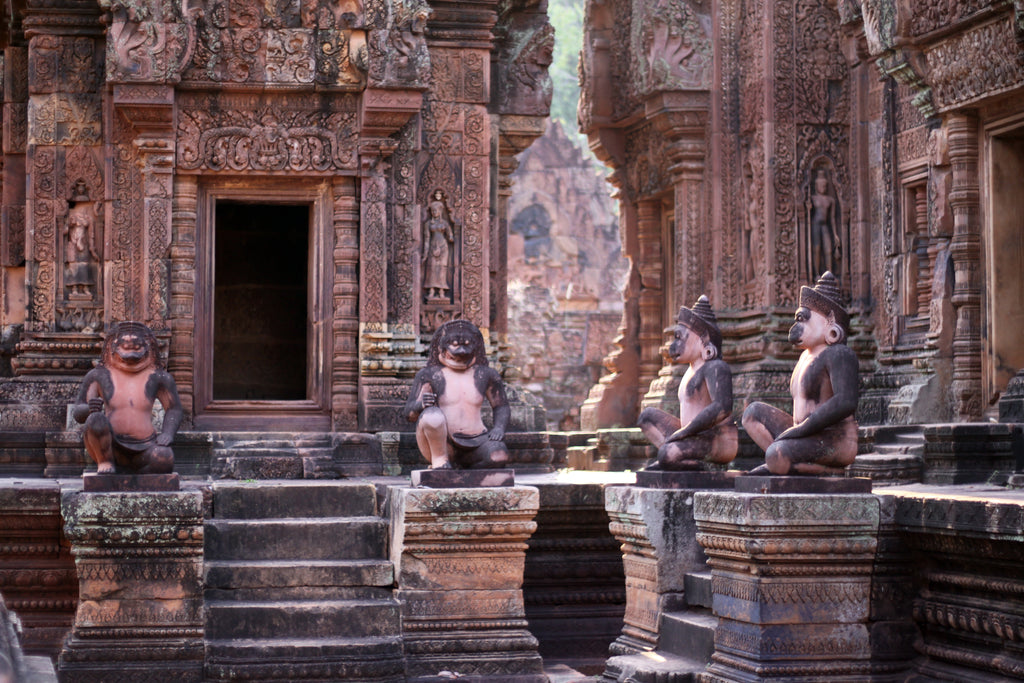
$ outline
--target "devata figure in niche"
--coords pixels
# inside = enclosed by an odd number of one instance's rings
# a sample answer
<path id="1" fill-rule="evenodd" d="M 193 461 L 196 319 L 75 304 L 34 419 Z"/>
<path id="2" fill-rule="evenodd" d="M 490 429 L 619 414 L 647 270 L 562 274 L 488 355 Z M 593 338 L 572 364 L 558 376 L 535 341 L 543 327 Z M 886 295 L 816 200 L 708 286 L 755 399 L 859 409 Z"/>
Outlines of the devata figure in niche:
<path id="1" fill-rule="evenodd" d="M 451 224 L 445 216 L 446 209 L 441 190 L 436 190 L 428 206 L 429 217 L 426 223 L 425 244 L 423 259 L 423 285 L 428 300 L 448 300 L 450 288 L 450 252 L 454 237 Z"/>
<path id="2" fill-rule="evenodd" d="M 845 343 L 849 327 L 849 316 L 841 304 L 838 283 L 832 272 L 824 272 L 814 288 L 802 286 L 799 306 L 789 336 L 790 341 L 803 351 L 792 375 L 790 387 L 793 398 L 793 416 L 761 402 L 751 403 L 744 412 L 742 422 L 750 436 L 766 453 L 766 462 L 749 473 L 755 475 L 776 475 L 799 474 L 807 475 L 838 474 L 854 461 L 857 451 L 857 424 L 854 418 L 859 396 L 857 356 Z"/>
<path id="3" fill-rule="evenodd" d="M 87 210 L 72 209 L 68 217 L 66 233 L 64 283 L 68 290 L 68 299 L 93 300 L 92 291 L 96 283 L 96 265 L 99 260 L 92 243 L 92 219 Z"/>
<path id="4" fill-rule="evenodd" d="M 75 421 L 85 424 L 84 439 L 87 452 L 97 464 L 98 473 L 151 474 L 170 473 L 173 469 L 173 453 L 170 447 L 183 416 L 183 411 L 173 378 L 160 364 L 156 337 L 146 325 L 135 322 L 123 322 L 113 326 L 106 338 L 101 363 L 85 376 L 72 412 Z M 156 433 L 152 419 L 152 410 L 156 400 L 160 401 L 165 411 L 161 433 Z"/>
<path id="5" fill-rule="evenodd" d="M 504 467 L 508 460 L 507 448 L 502 441 L 511 413 L 500 376 L 487 362 L 482 334 L 476 326 L 464 319 L 446 322 L 434 334 L 426 365 L 415 377 L 406 406 L 406 413 L 410 421 L 416 421 L 417 445 L 432 468 L 481 468 Z M 490 403 L 493 413 L 493 426 L 489 431 L 483 423 L 481 411 L 485 399 Z"/>
<path id="6" fill-rule="evenodd" d="M 721 358 L 722 337 L 707 297 L 702 295 L 692 308 L 680 307 L 674 339 L 668 348 L 671 361 L 690 364 L 679 385 L 680 414 L 678 418 L 658 408 L 647 408 L 642 411 L 638 425 L 658 451 L 658 462 L 647 468 L 657 470 L 694 470 L 707 468 L 709 463 L 722 464 L 731 462 L 736 457 L 738 446 L 738 432 L 732 416 L 733 395 L 731 369 Z"/>
<path id="7" fill-rule="evenodd" d="M 836 200 L 832 192 L 832 188 L 826 168 L 819 168 L 814 171 L 813 181 L 806 204 L 809 238 L 809 263 L 810 273 L 831 272 L 839 272 L 840 260 L 842 246 L 840 242 Z"/>

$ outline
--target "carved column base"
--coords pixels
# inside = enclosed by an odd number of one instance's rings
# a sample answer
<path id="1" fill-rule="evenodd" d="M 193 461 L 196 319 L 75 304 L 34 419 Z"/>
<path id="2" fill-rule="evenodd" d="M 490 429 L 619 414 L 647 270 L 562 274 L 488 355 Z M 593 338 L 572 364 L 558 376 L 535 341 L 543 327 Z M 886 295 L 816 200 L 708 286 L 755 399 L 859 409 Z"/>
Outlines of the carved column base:
<path id="1" fill-rule="evenodd" d="M 522 589 L 526 542 L 537 527 L 533 519 L 539 509 L 539 492 L 533 487 L 468 489 L 393 489 L 391 513 L 392 554 L 396 575 L 396 596 L 401 604 L 407 681 L 432 680 L 440 671 L 451 671 L 471 680 L 499 677 L 505 681 L 546 682 L 537 643 L 526 626 Z"/>
<path id="2" fill-rule="evenodd" d="M 685 609 L 685 578 L 687 573 L 705 571 L 707 562 L 704 551 L 696 540 L 696 527 L 693 516 L 693 489 L 648 489 L 630 486 L 610 486 L 605 489 L 605 508 L 610 519 L 610 531 L 621 544 L 626 582 L 626 606 L 622 633 L 608 650 L 613 655 L 627 655 L 655 649 L 659 643 L 659 628 L 662 613 Z"/>
<path id="3" fill-rule="evenodd" d="M 805 494 L 771 495 L 724 492 L 698 492 L 693 497 L 698 540 L 707 553 L 712 570 L 713 612 L 720 617 L 712 662 L 700 679 L 706 683 L 780 680 L 793 681 L 872 681 L 871 641 L 869 625 L 872 572 L 880 520 L 879 499 L 872 494 Z"/>
<path id="4" fill-rule="evenodd" d="M 61 505 L 66 534 L 71 541 L 79 578 L 80 600 L 72 630 L 65 642 L 58 663 L 61 682 L 135 681 L 172 680 L 187 683 L 203 680 L 203 528 L 202 495 L 199 491 L 177 492 L 88 493 L 71 491 L 63 494 Z"/>

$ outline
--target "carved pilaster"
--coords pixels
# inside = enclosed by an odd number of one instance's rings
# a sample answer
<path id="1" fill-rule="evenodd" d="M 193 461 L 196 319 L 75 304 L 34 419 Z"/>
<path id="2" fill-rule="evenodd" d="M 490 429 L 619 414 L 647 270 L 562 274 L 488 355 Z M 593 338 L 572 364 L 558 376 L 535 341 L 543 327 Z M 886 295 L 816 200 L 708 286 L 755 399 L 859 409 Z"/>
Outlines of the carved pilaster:
<path id="1" fill-rule="evenodd" d="M 169 319 L 171 336 L 168 359 L 168 370 L 175 379 L 185 415 L 189 417 L 193 414 L 194 386 L 194 352 L 196 269 L 196 231 L 198 182 L 195 176 L 180 175 L 175 178 L 172 223 L 172 236 L 170 254 L 170 304 Z"/>
<path id="2" fill-rule="evenodd" d="M 357 427 L 356 411 L 358 387 L 359 287 L 359 209 L 354 184 L 350 178 L 336 178 L 333 185 L 334 269 L 332 334 L 333 342 L 333 368 L 331 380 L 332 422 L 336 431 L 354 431 Z"/>
<path id="3" fill-rule="evenodd" d="M 665 321 L 663 320 L 664 272 L 662 249 L 662 204 L 660 198 L 640 201 L 637 205 L 637 231 L 639 247 L 639 265 L 641 284 L 639 295 L 640 326 L 638 335 L 640 356 L 638 400 L 646 393 L 648 386 L 657 376 L 662 364 L 660 349 Z"/>
<path id="4" fill-rule="evenodd" d="M 134 240 L 140 249 L 132 256 L 140 261 L 138 268 L 132 269 L 137 279 L 129 285 L 136 290 L 136 296 L 130 297 L 134 305 L 126 312 L 131 318 L 144 321 L 155 330 L 166 329 L 169 309 L 169 254 L 171 242 L 171 204 L 175 155 L 173 119 L 174 91 L 171 86 L 143 85 L 115 85 L 113 99 L 114 107 L 131 123 L 135 130 L 133 145 L 137 151 L 142 193 L 141 207 L 141 223 L 133 228 L 141 232 Z"/>
<path id="5" fill-rule="evenodd" d="M 945 121 L 949 132 L 949 154 L 953 177 L 949 200 L 953 216 L 953 235 L 950 248 L 954 271 L 954 284 L 952 301 L 956 314 L 956 324 L 953 340 L 953 373 L 952 390 L 955 413 L 960 420 L 967 421 L 980 418 L 982 413 L 981 360 L 982 347 L 981 330 L 981 238 L 979 204 L 980 195 L 978 169 L 978 120 L 969 114 L 953 114 Z"/>

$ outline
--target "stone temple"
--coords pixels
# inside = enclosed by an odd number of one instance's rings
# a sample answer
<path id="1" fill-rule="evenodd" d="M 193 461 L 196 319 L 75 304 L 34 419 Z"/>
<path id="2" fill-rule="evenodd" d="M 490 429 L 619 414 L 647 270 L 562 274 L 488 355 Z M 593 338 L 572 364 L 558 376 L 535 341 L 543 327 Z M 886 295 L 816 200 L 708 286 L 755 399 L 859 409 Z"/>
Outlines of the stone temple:
<path id="1" fill-rule="evenodd" d="M 594 195 L 582 183 L 559 194 L 544 185 L 516 198 L 512 173 L 549 121 L 553 35 L 546 0 L 4 0 L 0 29 L 3 105 L 0 119 L 0 680 L 39 681 L 574 681 L 1024 681 L 1024 173 L 1024 3 L 1007 0 L 586 0 L 578 126 L 610 173 L 629 276 L 615 301 L 598 285 L 566 301 L 588 311 L 622 311 L 605 373 L 580 403 L 578 430 L 550 432 L 538 399 L 509 385 L 512 487 L 414 488 L 409 473 L 423 466 L 403 405 L 437 327 L 461 317 L 482 329 L 491 366 L 514 378 L 508 290 L 510 259 L 539 263 L 540 210 L 574 217 L 582 235 L 599 235 L 593 215 L 562 205 L 562 197 Z M 786 338 L 800 290 L 828 269 L 838 278 L 860 376 L 858 456 L 841 479 L 734 477 L 763 461 L 761 450 L 742 432 L 733 473 L 659 486 L 636 474 L 655 453 L 635 424 L 643 407 L 675 411 L 683 368 L 662 359 L 678 308 L 705 293 L 714 306 L 734 384 L 735 417 L 753 400 L 789 409 L 789 379 L 799 353 Z M 94 471 L 69 408 L 114 322 L 138 320 L 153 329 L 185 412 L 174 445 L 178 490 L 96 491 L 82 475 Z M 568 335 L 592 354 L 611 340 L 587 339 L 578 315 Z M 561 236 L 564 257 L 584 252 Z M 532 347 L 535 367 L 555 364 Z"/>

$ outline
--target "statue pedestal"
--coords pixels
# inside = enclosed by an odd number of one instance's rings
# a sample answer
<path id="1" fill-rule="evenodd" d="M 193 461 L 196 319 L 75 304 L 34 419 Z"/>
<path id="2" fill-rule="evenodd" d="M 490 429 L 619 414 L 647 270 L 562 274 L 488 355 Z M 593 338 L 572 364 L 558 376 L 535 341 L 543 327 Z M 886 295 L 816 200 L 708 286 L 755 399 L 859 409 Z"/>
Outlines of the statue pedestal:
<path id="1" fill-rule="evenodd" d="M 65 532 L 72 545 L 79 582 L 80 600 L 71 631 L 58 658 L 61 682 L 137 681 L 172 680 L 182 683 L 200 682 L 203 676 L 203 529 L 202 494 L 198 491 L 160 492 L 68 492 L 63 494 L 61 504 Z"/>
<path id="2" fill-rule="evenodd" d="M 655 649 L 659 643 L 659 624 L 663 613 L 686 609 L 685 588 L 687 575 L 707 569 L 705 552 L 697 542 L 693 511 L 694 488 L 659 489 L 628 486 L 610 486 L 605 489 L 605 508 L 609 516 L 611 532 L 622 545 L 626 590 L 626 606 L 622 633 L 609 647 L 611 655 L 629 655 Z"/>
<path id="3" fill-rule="evenodd" d="M 434 680 L 439 672 L 451 671 L 468 680 L 496 679 L 529 683 L 546 681 L 536 639 L 528 631 L 522 592 L 526 543 L 537 526 L 533 520 L 539 508 L 539 492 L 533 487 L 422 489 L 398 488 L 391 490 L 391 558 L 395 567 L 397 597 L 401 605 L 407 681 Z"/>
<path id="4" fill-rule="evenodd" d="M 701 680 L 706 683 L 768 681 L 856 681 L 873 680 L 869 623 L 872 573 L 880 520 L 880 502 L 876 496 L 862 493 L 834 494 L 819 493 L 778 495 L 731 492 L 701 492 L 694 494 L 694 514 L 700 543 L 707 552 L 713 577 L 713 611 L 720 619 L 712 662 Z"/>

